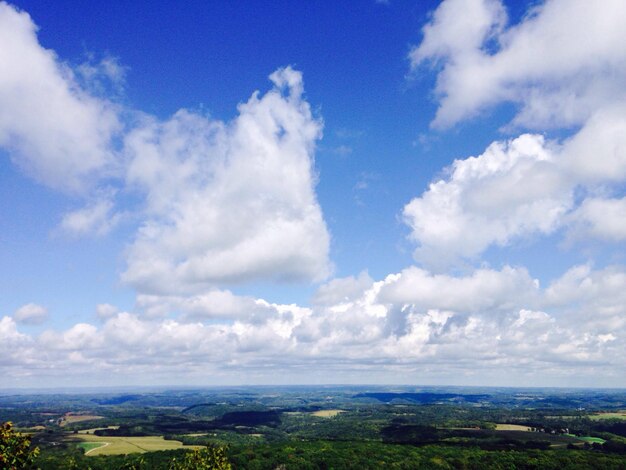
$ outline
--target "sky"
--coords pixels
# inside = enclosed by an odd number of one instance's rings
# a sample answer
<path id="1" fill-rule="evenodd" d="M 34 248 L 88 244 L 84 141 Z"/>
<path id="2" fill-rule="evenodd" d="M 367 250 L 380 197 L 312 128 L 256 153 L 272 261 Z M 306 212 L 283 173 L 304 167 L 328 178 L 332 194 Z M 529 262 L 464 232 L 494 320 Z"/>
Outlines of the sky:
<path id="1" fill-rule="evenodd" d="M 26 0 L 0 4 L 0 365 L 1 388 L 135 385 L 352 384 L 626 387 L 626 38 L 626 5 L 622 0 L 588 1 L 421 0 L 284 2 L 43 2 Z"/>

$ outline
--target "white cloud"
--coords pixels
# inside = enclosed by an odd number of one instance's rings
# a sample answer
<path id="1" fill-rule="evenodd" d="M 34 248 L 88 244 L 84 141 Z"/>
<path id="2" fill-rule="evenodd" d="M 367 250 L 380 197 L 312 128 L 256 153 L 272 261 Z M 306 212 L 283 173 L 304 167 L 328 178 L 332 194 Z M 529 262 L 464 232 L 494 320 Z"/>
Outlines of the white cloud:
<path id="1" fill-rule="evenodd" d="M 319 305 L 332 305 L 341 303 L 351 301 L 358 297 L 368 288 L 373 284 L 373 280 L 365 270 L 356 277 L 351 276 L 344 278 L 334 279 L 327 283 L 319 287 L 313 298 L 313 303 Z"/>
<path id="2" fill-rule="evenodd" d="M 329 237 L 314 191 L 313 154 L 316 140 L 321 136 L 321 123 L 312 116 L 309 105 L 302 98 L 302 75 L 288 67 L 271 74 L 274 88 L 263 96 L 255 92 L 248 102 L 239 105 L 239 116 L 232 123 L 217 122 L 187 111 L 179 111 L 170 121 L 160 123 L 150 119 L 126 137 L 126 150 L 132 160 L 128 173 L 128 181 L 146 192 L 149 218 L 143 225 L 128 253 L 128 267 L 122 278 L 143 292 L 170 293 L 203 289 L 217 283 L 243 281 L 258 278 L 286 280 L 322 279 L 331 272 L 328 259 Z"/>
<path id="3" fill-rule="evenodd" d="M 13 7 L 3 2 L 0 6 L 0 81 L 0 145 L 8 149 L 14 162 L 36 179 L 56 189 L 67 191 L 84 191 L 96 180 L 116 170 L 115 156 L 112 147 L 112 139 L 121 128 L 116 107 L 109 101 L 92 96 L 79 86 L 71 69 L 60 61 L 52 51 L 43 48 L 37 43 L 36 27 L 27 13 L 18 11 Z"/>
<path id="4" fill-rule="evenodd" d="M 411 51 L 410 57 L 413 69 L 428 60 L 440 61 L 442 69 L 437 80 L 437 91 L 440 97 L 440 106 L 433 124 L 438 127 L 446 127 L 502 101 L 509 101 L 522 105 L 513 123 L 533 128 L 582 124 L 600 107 L 613 103 L 616 96 L 624 96 L 623 79 L 626 68 L 626 52 L 621 45 L 626 42 L 626 32 L 622 26 L 626 17 L 626 5 L 620 0 L 606 0 L 601 7 L 584 0 L 549 0 L 537 7 L 518 24 L 505 28 L 506 15 L 500 0 L 445 0 L 436 10 L 431 21 L 423 29 L 423 42 Z"/>
<path id="5" fill-rule="evenodd" d="M 289 280 L 322 280 L 332 272 L 328 255 L 330 238 L 315 193 L 314 155 L 316 142 L 321 137 L 322 121 L 312 115 L 309 104 L 304 100 L 302 74 L 288 67 L 277 70 L 269 76 L 275 86 L 263 96 L 256 91 L 248 101 L 239 105 L 239 115 L 228 124 L 183 109 L 166 121 L 115 105 L 111 99 L 123 86 L 125 70 L 115 59 L 93 60 L 72 68 L 38 43 L 35 26 L 29 15 L 1 2 L 0 11 L 0 109 L 0 146 L 8 149 L 14 162 L 30 175 L 56 189 L 79 192 L 89 203 L 63 216 L 59 229 L 75 235 L 105 235 L 114 228 L 128 209 L 141 224 L 126 253 L 127 267 L 121 278 L 142 292 L 153 293 L 199 292 L 218 284 L 260 279 Z M 123 195 L 133 194 L 123 211 L 112 197 L 121 191 Z M 134 116 L 124 129 L 121 116 Z"/>
<path id="6" fill-rule="evenodd" d="M 384 303 L 401 304 L 410 304 L 419 309 L 426 310 L 434 309 L 468 313 L 476 313 L 505 312 L 513 310 L 521 305 L 529 306 L 533 304 L 538 293 L 538 281 L 531 278 L 524 268 L 513 268 L 508 266 L 499 271 L 488 269 L 478 269 L 468 276 L 436 275 L 416 267 L 407 268 L 398 276 L 389 276 L 379 295 L 379 300 Z"/>
<path id="7" fill-rule="evenodd" d="M 206 383 L 207 372 L 228 382 L 254 371 L 255 377 L 264 382 L 277 382 L 276 369 L 294 374 L 305 369 L 302 380 L 318 375 L 328 381 L 339 380 L 348 370 L 376 378 L 390 369 L 406 374 L 410 371 L 424 376 L 467 370 L 486 376 L 497 369 L 496 380 L 523 385 L 523 380 L 533 379 L 537 385 L 555 383 L 564 378 L 573 380 L 588 369 L 616 386 L 623 386 L 623 358 L 626 344 L 626 323 L 624 319 L 626 272 L 622 266 L 593 271 L 588 265 L 572 268 L 543 291 L 525 270 L 507 267 L 499 271 L 480 269 L 463 276 L 441 276 L 414 267 L 376 282 L 363 273 L 359 279 L 344 279 L 329 283 L 320 293 L 321 302 L 312 308 L 274 304 L 221 291 L 191 298 L 173 297 L 160 299 L 167 306 L 162 313 L 178 311 L 179 319 L 140 316 L 123 311 L 112 315 L 99 327 L 80 322 L 64 331 L 48 331 L 38 336 L 23 335 L 9 316 L 0 321 L 0 350 L 9 343 L 14 353 L 1 356 L 0 368 L 6 376 L 17 377 L 25 371 L 42 371 L 56 379 L 68 373 L 101 374 L 106 371 L 107 380 L 153 381 L 157 377 L 179 377 L 186 382 Z M 238 306 L 256 305 L 259 315 L 243 315 Z M 144 308 L 156 304 L 158 298 L 144 299 Z"/>
<path id="8" fill-rule="evenodd" d="M 13 318 L 16 322 L 20 323 L 31 324 L 38 324 L 42 323 L 46 321 L 48 317 L 48 313 L 46 308 L 40 305 L 32 303 L 24 305 L 15 311 Z"/>
<path id="9" fill-rule="evenodd" d="M 0 60 L 7 72 L 0 77 L 0 145 L 11 150 L 14 161 L 36 178 L 55 188 L 84 191 L 88 205 L 63 217 L 62 228 L 77 234 L 106 234 L 120 218 L 109 184 L 139 200 L 135 215 L 141 225 L 126 253 L 127 267 L 122 278 L 138 290 L 136 313 L 122 312 L 110 304 L 97 305 L 98 326 L 82 322 L 63 330 L 30 335 L 18 331 L 18 322 L 45 318 L 45 308 L 31 304 L 0 320 L 0 375 L 15 378 L 30 374 L 62 381 L 69 373 L 120 381 L 183 377 L 206 383 L 208 377 L 260 377 L 267 382 L 278 381 L 275 370 L 301 370 L 306 381 L 315 373 L 325 381 L 340 381 L 347 371 L 362 371 L 361 380 L 394 369 L 410 381 L 428 374 L 495 371 L 498 380 L 523 381 L 525 377 L 579 376 L 589 369 L 624 387 L 626 271 L 619 265 L 595 271 L 589 266 L 574 267 L 543 290 L 523 267 L 482 268 L 452 276 L 413 266 L 376 282 L 368 274 L 332 280 L 318 289 L 310 308 L 277 304 L 219 289 L 221 285 L 255 279 L 322 279 L 330 273 L 328 232 L 315 193 L 314 150 L 323 126 L 304 99 L 302 75 L 287 66 L 270 75 L 274 88 L 239 105 L 237 118 L 227 124 L 184 109 L 165 121 L 143 114 L 123 132 L 119 116 L 129 112 L 100 97 L 123 83 L 123 68 L 115 61 L 84 64 L 73 70 L 38 44 L 31 18 L 2 3 L 0 7 L 0 45 Z M 582 126 L 560 143 L 532 133 L 490 145 L 480 156 L 456 160 L 444 177 L 404 207 L 404 216 L 418 245 L 415 257 L 426 265 L 440 267 L 461 258 L 475 258 L 492 245 L 506 246 L 522 238 L 550 234 L 566 226 L 572 236 L 623 241 L 624 204 L 619 186 L 626 177 L 624 90 L 623 3 L 610 0 L 600 8 L 581 1 L 548 0 L 516 26 L 506 28 L 506 12 L 498 0 L 444 0 L 424 30 L 424 41 L 410 53 L 414 67 L 431 59 L 441 68 L 437 88 L 442 103 L 433 124 L 444 128 L 506 100 L 519 106 L 513 126 Z M 116 152 L 112 143 L 117 137 L 124 143 Z"/>
<path id="10" fill-rule="evenodd" d="M 588 198 L 570 216 L 568 220 L 571 225 L 570 236 L 575 239 L 580 238 L 591 238 L 613 242 L 617 242 L 626 240 L 626 198 L 618 199 Z"/>
<path id="11" fill-rule="evenodd" d="M 269 76 L 275 86 L 263 96 L 256 91 L 248 101 L 239 105 L 239 115 L 228 124 L 182 109 L 166 122 L 113 103 L 113 99 L 122 89 L 125 71 L 118 61 L 108 57 L 99 62 L 92 60 L 72 68 L 38 43 L 35 26 L 29 15 L 1 2 L 0 11 L 0 111 L 0 146 L 8 149 L 14 162 L 36 179 L 56 189 L 79 192 L 89 203 L 63 216 L 59 229 L 75 235 L 107 235 L 129 209 L 140 226 L 126 253 L 127 267 L 121 278 L 145 293 L 200 292 L 217 284 L 270 278 L 276 280 L 322 280 L 332 272 L 328 255 L 330 238 L 315 193 L 314 155 L 316 142 L 321 137 L 322 121 L 312 115 L 309 104 L 304 100 L 302 74 L 289 67 L 278 69 Z M 124 195 L 126 207 L 116 208 L 115 193 Z M 124 128 L 121 116 L 133 117 Z"/>
<path id="12" fill-rule="evenodd" d="M 98 304 L 96 307 L 96 314 L 98 318 L 105 320 L 110 318 L 116 315 L 119 311 L 119 309 L 113 305 L 106 303 L 102 304 Z"/>
<path id="13" fill-rule="evenodd" d="M 571 268 L 560 278 L 554 281 L 546 291 L 546 301 L 550 305 L 554 305 L 566 310 L 579 313 L 578 322 L 583 318 L 588 322 L 601 321 L 610 321 L 615 328 L 626 326 L 626 270 L 619 266 L 611 266 L 594 272 L 589 265 L 582 265 Z"/>
<path id="14" fill-rule="evenodd" d="M 64 214 L 61 221 L 60 228 L 67 233 L 78 236 L 94 235 L 99 236 L 103 236 L 109 233 L 121 220 L 121 214 L 117 213 L 113 213 L 114 209 L 114 203 L 108 199 L 98 200 L 83 208 Z"/>
<path id="15" fill-rule="evenodd" d="M 268 308 L 266 304 L 252 297 L 238 296 L 227 290 L 212 290 L 206 293 L 190 296 L 169 296 L 141 294 L 137 296 L 137 307 L 148 317 L 156 318 L 165 316 L 174 312 L 180 314 L 181 318 L 186 319 L 205 320 L 214 318 L 229 319 L 250 319 L 256 316 L 264 314 Z"/>
<path id="16" fill-rule="evenodd" d="M 4 347 L 8 347 L 24 343 L 28 336 L 21 333 L 17 330 L 17 326 L 16 321 L 12 318 L 8 316 L 4 316 L 0 321 L 0 344 Z"/>
<path id="17" fill-rule="evenodd" d="M 576 181 L 586 185 L 596 185 L 616 183 L 626 181 L 626 92 L 614 97 L 614 103 L 599 109 L 592 115 L 579 132 L 565 142 L 561 151 L 564 168 L 571 172 Z M 621 77 L 626 80 L 626 69 Z"/>
<path id="18" fill-rule="evenodd" d="M 564 227 L 568 227 L 570 240 L 583 241 L 590 238 L 623 240 L 623 227 L 610 216 L 620 216 L 626 169 L 626 51 L 620 44 L 626 42 L 626 32 L 621 26 L 626 18 L 626 5 L 618 0 L 608 0 L 600 8 L 581 0 L 549 0 L 530 10 L 518 24 L 507 26 L 504 7 L 499 0 L 444 0 L 423 30 L 423 41 L 409 53 L 413 69 L 430 60 L 439 67 L 437 86 L 439 108 L 432 126 L 445 128 L 503 102 L 514 102 L 519 110 L 508 129 L 518 126 L 543 130 L 553 127 L 565 130 L 566 137 L 560 142 L 537 135 L 525 134 L 506 143 L 494 141 L 481 156 L 456 160 L 450 168 L 448 177 L 432 183 L 426 191 L 405 206 L 403 216 L 412 231 L 409 237 L 418 244 L 414 257 L 425 265 L 441 269 L 464 259 L 476 258 L 492 245 L 506 246 L 522 238 L 551 234 Z"/>
<path id="19" fill-rule="evenodd" d="M 419 244 L 415 254 L 416 259 L 430 266 L 445 267 L 460 257 L 471 258 L 481 254 L 491 243 L 503 246 L 520 237 L 550 233 L 559 227 L 563 214 L 572 206 L 572 186 L 553 163 L 551 152 L 541 136 L 526 134 L 508 142 L 496 142 L 490 145 L 482 155 L 455 161 L 449 170 L 449 176 L 430 185 L 428 190 L 405 206 L 403 213 L 405 221 L 412 228 L 411 238 Z"/>

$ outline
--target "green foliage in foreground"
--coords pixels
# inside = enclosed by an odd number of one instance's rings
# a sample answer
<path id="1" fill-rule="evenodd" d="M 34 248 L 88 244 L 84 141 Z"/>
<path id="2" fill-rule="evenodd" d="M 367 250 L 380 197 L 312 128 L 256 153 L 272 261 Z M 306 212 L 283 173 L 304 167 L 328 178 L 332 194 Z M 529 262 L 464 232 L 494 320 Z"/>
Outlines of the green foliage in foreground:
<path id="1" fill-rule="evenodd" d="M 170 462 L 169 470 L 231 470 L 232 468 L 225 452 L 224 448 L 218 447 L 208 447 L 204 449 L 187 452 L 182 459 L 178 460 L 175 459 Z"/>
<path id="2" fill-rule="evenodd" d="M 37 448 L 31 450 L 31 440 L 29 436 L 19 433 L 14 430 L 11 422 L 7 422 L 0 425 L 0 468 L 13 470 L 31 468 L 33 462 L 39 451 Z"/>

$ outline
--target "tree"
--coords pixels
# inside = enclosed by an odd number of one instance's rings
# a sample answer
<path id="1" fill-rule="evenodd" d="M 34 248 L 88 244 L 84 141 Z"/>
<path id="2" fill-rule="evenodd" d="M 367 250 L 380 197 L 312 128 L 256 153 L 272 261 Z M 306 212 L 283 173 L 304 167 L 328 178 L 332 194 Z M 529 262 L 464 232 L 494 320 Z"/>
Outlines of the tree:
<path id="1" fill-rule="evenodd" d="M 213 446 L 207 446 L 206 448 L 189 452 L 185 456 L 181 461 L 173 460 L 170 465 L 170 470 L 231 470 L 232 467 L 226 456 L 225 450 L 223 447 Z"/>
<path id="2" fill-rule="evenodd" d="M 0 468 L 12 470 L 25 469 L 34 467 L 34 460 L 39 452 L 39 448 L 31 449 L 31 440 L 29 436 L 15 431 L 11 422 L 6 422 L 0 426 Z"/>

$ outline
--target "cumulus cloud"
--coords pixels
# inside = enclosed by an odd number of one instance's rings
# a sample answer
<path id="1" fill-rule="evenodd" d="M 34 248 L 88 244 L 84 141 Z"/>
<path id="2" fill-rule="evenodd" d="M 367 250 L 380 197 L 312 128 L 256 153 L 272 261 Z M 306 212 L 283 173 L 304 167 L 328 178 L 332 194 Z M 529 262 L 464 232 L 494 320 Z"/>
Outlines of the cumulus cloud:
<path id="1" fill-rule="evenodd" d="M 496 311 L 509 311 L 517 305 L 529 306 L 535 303 L 534 297 L 538 294 L 539 282 L 531 278 L 525 268 L 513 268 L 508 266 L 499 271 L 488 269 L 478 269 L 468 276 L 455 276 L 431 273 L 416 267 L 407 268 L 399 274 L 388 277 L 385 285 L 381 290 L 379 298 L 386 303 L 401 304 L 410 304 L 415 307 L 428 310 L 433 309 L 487 314 Z"/>
<path id="2" fill-rule="evenodd" d="M 188 296 L 170 296 L 142 294 L 137 296 L 136 307 L 150 318 L 162 317 L 176 312 L 184 319 L 206 320 L 211 319 L 249 319 L 259 315 L 263 315 L 268 308 L 265 302 L 248 296 L 238 296 L 227 290 L 219 290 L 215 289 L 206 293 Z"/>
<path id="3" fill-rule="evenodd" d="M 423 41 L 409 53 L 413 70 L 429 60 L 438 67 L 437 92 L 440 106 L 432 123 L 434 127 L 445 128 L 503 102 L 514 102 L 519 109 L 509 128 L 545 129 L 556 128 L 566 131 L 561 141 L 534 134 L 524 134 L 511 140 L 493 142 L 481 156 L 455 160 L 445 177 L 430 184 L 428 190 L 405 206 L 403 216 L 411 231 L 410 238 L 418 244 L 414 257 L 425 265 L 441 269 L 464 259 L 475 259 L 491 245 L 506 246 L 520 239 L 551 234 L 566 226 L 571 241 L 592 238 L 619 240 L 623 237 L 621 224 L 611 217 L 621 215 L 622 184 L 626 179 L 626 92 L 623 85 L 626 74 L 626 51 L 618 45 L 626 41 L 624 29 L 620 26 L 626 18 L 626 8 L 623 2 L 611 0 L 598 9 L 584 1 L 549 0 L 533 8 L 515 25 L 507 25 L 506 12 L 501 0 L 446 0 L 440 4 L 423 30 Z"/>
<path id="4" fill-rule="evenodd" d="M 1 2 L 0 60 L 7 72 L 0 77 L 0 144 L 27 173 L 56 189 L 82 192 L 87 206 L 65 215 L 60 226 L 70 233 L 105 235 L 121 218 L 112 186 L 132 196 L 138 229 L 128 247 L 123 280 L 138 290 L 135 312 L 124 312 L 109 304 L 97 305 L 98 326 L 81 322 L 64 330 L 31 335 L 19 332 L 19 323 L 46 317 L 33 303 L 0 320 L 0 372 L 3 377 L 61 377 L 70 372 L 117 381 L 184 378 L 206 383 L 208 376 L 231 380 L 239 373 L 272 383 L 277 369 L 300 373 L 307 382 L 315 372 L 326 381 L 342 381 L 346 371 L 360 370 L 373 377 L 388 370 L 401 371 L 409 382 L 437 373 L 497 371 L 498 379 L 527 384 L 526 377 L 576 377 L 588 370 L 612 378 L 614 385 L 624 386 L 626 271 L 619 266 L 595 270 L 589 265 L 574 267 L 543 289 L 524 267 L 481 268 L 454 275 L 415 266 L 375 281 L 366 273 L 326 282 L 313 297 L 312 307 L 277 304 L 224 289 L 224 285 L 259 279 L 320 280 L 330 275 L 329 236 L 315 193 L 314 151 L 323 127 L 304 98 L 302 74 L 287 66 L 271 74 L 272 88 L 266 93 L 255 92 L 228 123 L 184 109 L 165 120 L 116 106 L 111 98 L 123 84 L 123 68 L 113 59 L 72 68 L 37 43 L 36 28 L 29 16 Z M 442 129 L 504 101 L 519 106 L 510 127 L 560 127 L 572 133 L 559 141 L 535 133 L 493 143 L 479 156 L 455 160 L 445 175 L 405 206 L 403 215 L 418 246 L 414 256 L 425 266 L 441 267 L 458 259 L 476 258 L 491 245 L 506 246 L 522 238 L 551 234 L 565 227 L 572 236 L 623 241 L 623 197 L 619 189 L 626 176 L 624 90 L 623 12 L 622 3 L 610 0 L 601 9 L 580 1 L 551 0 L 534 9 L 517 25 L 507 26 L 506 11 L 499 0 L 444 0 L 435 11 L 420 44 L 411 53 L 413 68 L 431 60 L 440 71 L 437 84 L 440 107 L 432 125 Z M 133 113 L 133 123 L 120 124 L 124 113 Z"/>
<path id="5" fill-rule="evenodd" d="M 131 158 L 127 181 L 146 192 L 149 218 L 143 225 L 128 253 L 128 267 L 123 276 L 123 280 L 146 292 L 169 293 L 178 290 L 194 290 L 222 282 L 237 282 L 261 277 L 288 280 L 324 279 L 331 271 L 328 259 L 329 236 L 314 190 L 313 154 L 316 140 L 321 136 L 321 122 L 312 116 L 308 103 L 302 99 L 302 74 L 288 67 L 270 75 L 274 88 L 262 96 L 257 92 L 245 103 L 239 105 L 239 115 L 232 123 L 221 123 L 187 111 L 180 111 L 167 122 L 149 120 L 126 137 L 126 150 Z"/>
<path id="6" fill-rule="evenodd" d="M 626 198 L 617 199 L 587 198 L 571 215 L 568 221 L 571 225 L 570 236 L 575 239 L 580 238 L 591 238 L 613 242 L 618 242 L 626 240 Z"/>
<path id="7" fill-rule="evenodd" d="M 6 316 L 0 323 L 0 350 L 7 341 L 19 354 L 4 357 L 0 367 L 7 376 L 16 377 L 25 371 L 48 370 L 45 374 L 63 374 L 65 367 L 91 374 L 105 371 L 111 380 L 132 375 L 148 381 L 161 374 L 165 377 L 180 376 L 187 380 L 206 380 L 207 372 L 232 378 L 253 371 L 261 381 L 276 382 L 275 370 L 306 371 L 302 380 L 321 373 L 328 380 L 339 380 L 347 370 L 358 370 L 372 377 L 389 370 L 435 374 L 434 369 L 469 370 L 487 375 L 493 370 L 515 383 L 531 378 L 540 386 L 548 376 L 574 378 L 587 369 L 621 386 L 624 378 L 613 375 L 624 370 L 623 357 L 626 333 L 625 314 L 626 270 L 618 266 L 595 271 L 586 265 L 570 269 L 544 289 L 523 269 L 506 267 L 499 271 L 480 269 L 463 276 L 442 276 L 411 268 L 376 282 L 363 273 L 359 279 L 342 279 L 321 288 L 320 303 L 311 308 L 294 305 L 280 305 L 219 291 L 193 299 L 173 297 L 160 299 L 166 306 L 162 315 L 152 317 L 126 312 L 111 313 L 99 327 L 81 322 L 63 331 L 49 330 L 35 337 L 20 333 L 14 320 Z M 157 299 L 143 299 L 145 309 L 156 303 Z M 167 318 L 166 312 L 178 311 L 178 319 Z M 241 314 L 250 307 L 257 310 L 257 315 Z"/>
<path id="8" fill-rule="evenodd" d="M 563 164 L 572 174 L 576 181 L 589 186 L 620 183 L 626 180 L 626 90 L 620 94 L 616 94 L 613 103 L 597 110 L 577 133 L 565 141 L 561 151 Z M 626 69 L 622 75 L 622 79 L 626 78 Z"/>
<path id="9" fill-rule="evenodd" d="M 124 83 L 125 69 L 112 57 L 71 67 L 37 42 L 37 28 L 28 15 L 3 2 L 0 8 L 0 146 L 8 150 L 14 162 L 28 174 L 55 189 L 77 192 L 88 204 L 61 217 L 60 229 L 74 235 L 106 235 L 119 223 L 127 209 L 140 226 L 126 253 L 127 266 L 121 279 L 141 292 L 165 294 L 202 291 L 219 284 L 270 278 L 276 280 L 323 280 L 330 274 L 329 235 L 315 192 L 316 176 L 314 165 L 315 144 L 322 134 L 322 120 L 314 117 L 303 95 L 302 74 L 290 67 L 280 68 L 270 75 L 274 87 L 262 96 L 258 91 L 238 107 L 238 117 L 226 123 L 182 109 L 165 121 L 114 103 Z M 124 210 L 116 206 L 115 196 L 118 192 L 127 196 Z"/>
<path id="10" fill-rule="evenodd" d="M 24 305 L 15 311 L 13 318 L 16 322 L 20 323 L 29 324 L 38 324 L 42 323 L 46 321 L 48 317 L 48 312 L 46 308 L 40 305 L 32 303 Z"/>
<path id="11" fill-rule="evenodd" d="M 440 98 L 440 106 L 433 124 L 438 127 L 446 127 L 502 101 L 514 102 L 522 107 L 513 122 L 532 128 L 544 128 L 551 125 L 566 126 L 584 123 L 598 108 L 614 102 L 616 96 L 623 96 L 623 77 L 626 70 L 626 53 L 620 45 L 626 42 L 626 32 L 623 27 L 626 7 L 621 0 L 608 0 L 599 8 L 584 0 L 549 0 L 531 10 L 519 24 L 506 27 L 506 12 L 500 0 L 445 0 L 435 11 L 431 21 L 423 28 L 423 41 L 409 53 L 413 69 L 432 59 L 441 67 L 436 90 Z"/>
<path id="12" fill-rule="evenodd" d="M 357 297 L 361 295 L 363 291 L 370 287 L 374 282 L 367 272 L 363 271 L 357 277 L 351 276 L 344 278 L 340 278 L 334 279 L 327 283 L 319 287 L 312 300 L 314 304 L 321 305 L 332 305 L 354 300 Z"/>
<path id="13" fill-rule="evenodd" d="M 584 318 L 589 322 L 599 321 L 603 322 L 607 321 L 616 329 L 622 328 L 626 323 L 626 292 L 624 288 L 626 284 L 626 272 L 622 266 L 611 266 L 595 271 L 588 265 L 582 265 L 571 268 L 563 276 L 552 283 L 546 291 L 546 302 L 569 310 L 577 315 L 576 320 L 579 321 Z"/>
<path id="14" fill-rule="evenodd" d="M 59 60 L 55 53 L 40 46 L 36 34 L 37 28 L 28 14 L 2 2 L 0 8 L 0 65 L 3 72 L 0 76 L 0 145 L 9 150 L 12 160 L 34 178 L 56 189 L 73 192 L 84 191 L 95 181 L 116 171 L 116 162 L 113 141 L 121 126 L 117 108 L 112 102 L 93 96 L 79 85 L 71 68 Z"/>
<path id="15" fill-rule="evenodd" d="M 96 313 L 97 317 L 101 319 L 105 319 L 105 320 L 114 316 L 120 311 L 116 306 L 106 303 L 96 305 Z"/>
<path id="16" fill-rule="evenodd" d="M 541 136 L 526 134 L 508 142 L 496 142 L 490 145 L 482 155 L 455 161 L 449 170 L 446 178 L 432 183 L 426 192 L 406 205 L 403 212 L 404 220 L 412 228 L 411 238 L 419 244 L 415 254 L 416 259 L 430 266 L 445 267 L 460 257 L 472 258 L 478 256 L 491 244 L 506 245 L 517 238 L 538 234 L 549 234 L 559 227 L 562 217 L 572 206 L 573 186 L 554 163 L 552 153 Z"/>

